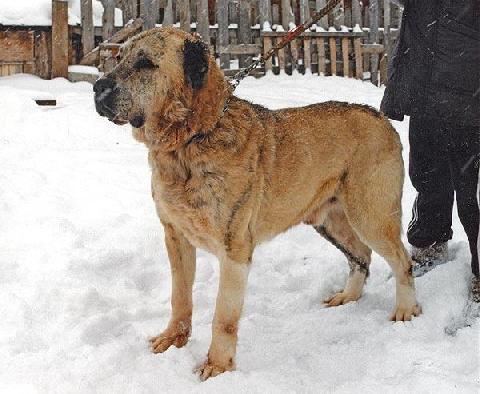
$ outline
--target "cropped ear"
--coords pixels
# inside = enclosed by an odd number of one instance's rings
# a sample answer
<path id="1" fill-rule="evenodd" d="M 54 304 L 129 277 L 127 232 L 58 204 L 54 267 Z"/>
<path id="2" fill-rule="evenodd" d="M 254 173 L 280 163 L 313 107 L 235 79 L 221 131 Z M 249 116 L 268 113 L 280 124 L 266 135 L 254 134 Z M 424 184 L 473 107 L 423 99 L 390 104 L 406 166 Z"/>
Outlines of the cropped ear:
<path id="1" fill-rule="evenodd" d="M 209 53 L 208 46 L 200 40 L 194 41 L 186 39 L 184 43 L 184 73 L 186 82 L 195 90 L 201 89 L 204 83 L 205 77 L 208 71 L 208 57 Z"/>

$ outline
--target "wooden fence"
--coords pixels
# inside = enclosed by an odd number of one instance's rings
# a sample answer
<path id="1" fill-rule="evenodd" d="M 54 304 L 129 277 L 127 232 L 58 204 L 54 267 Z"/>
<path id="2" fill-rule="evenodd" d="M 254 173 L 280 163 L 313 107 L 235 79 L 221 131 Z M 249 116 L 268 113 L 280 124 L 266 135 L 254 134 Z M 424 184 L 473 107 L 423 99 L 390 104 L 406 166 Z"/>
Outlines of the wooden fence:
<path id="1" fill-rule="evenodd" d="M 41 75 L 66 76 L 67 64 L 97 65 L 106 72 L 115 65 L 114 57 L 120 44 L 137 32 L 156 26 L 175 26 L 188 31 L 196 31 L 208 43 L 226 74 L 233 74 L 236 70 L 249 64 L 252 58 L 267 50 L 291 28 L 308 19 L 311 12 L 324 6 L 328 0 L 100 0 L 104 6 L 103 27 L 93 26 L 92 0 L 81 0 L 81 25 L 68 26 L 66 21 L 67 9 L 63 0 L 52 0 L 52 30 L 45 32 L 50 58 L 42 62 L 49 65 L 49 70 Z M 386 59 L 398 31 L 402 11 L 387 0 L 343 0 L 341 5 L 267 62 L 264 69 L 256 70 L 260 74 L 270 71 L 274 73 L 313 73 L 370 79 L 377 84 Z M 114 26 L 115 7 L 122 9 L 124 24 L 122 28 Z M 35 51 L 35 58 L 28 61 L 42 64 Z M 0 53 L 2 44 L 0 34 Z"/>

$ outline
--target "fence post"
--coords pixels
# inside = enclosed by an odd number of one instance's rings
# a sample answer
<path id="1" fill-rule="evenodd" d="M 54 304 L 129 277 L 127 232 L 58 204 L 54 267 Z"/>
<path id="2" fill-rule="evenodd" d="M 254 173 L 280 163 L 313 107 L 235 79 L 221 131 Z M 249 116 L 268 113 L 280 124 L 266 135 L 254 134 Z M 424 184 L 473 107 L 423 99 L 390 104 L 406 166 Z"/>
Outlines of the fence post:
<path id="1" fill-rule="evenodd" d="M 147 30 L 155 27 L 159 14 L 159 5 L 158 0 L 144 0 L 144 8 L 143 15 L 144 23 L 143 30 Z"/>
<path id="2" fill-rule="evenodd" d="M 239 10 L 239 29 L 238 34 L 239 42 L 243 44 L 251 44 L 251 25 L 250 20 L 251 14 L 250 1 L 240 1 Z M 239 55 L 239 67 L 242 68 L 247 66 L 251 61 L 251 56 Z"/>
<path id="3" fill-rule="evenodd" d="M 180 24 L 180 28 L 185 31 L 190 32 L 191 28 L 190 25 L 191 21 L 190 8 L 190 1 L 188 0 L 177 0 L 177 6 L 179 10 Z"/>
<path id="4" fill-rule="evenodd" d="M 68 77 L 68 53 L 69 49 L 68 30 L 68 5 L 67 1 L 57 0 L 53 0 L 52 3 L 52 78 L 59 77 Z"/>
<path id="5" fill-rule="evenodd" d="M 311 74 L 311 41 L 309 37 L 303 37 L 303 58 L 304 62 L 305 74 Z M 300 22 L 303 23 L 310 18 L 309 0 L 300 0 Z"/>
<path id="6" fill-rule="evenodd" d="M 328 27 L 328 16 L 323 16 L 318 23 L 318 25 L 322 28 L 326 30 Z M 326 5 L 326 1 L 324 0 L 316 0 L 316 9 L 317 11 L 321 9 Z"/>
<path id="7" fill-rule="evenodd" d="M 369 11 L 370 26 L 369 39 L 369 43 L 378 43 L 379 39 L 378 33 L 379 27 L 379 5 L 378 0 L 370 0 Z M 378 74 L 379 54 L 374 53 L 370 56 L 371 64 L 371 81 L 374 85 L 378 86 Z"/>
<path id="8" fill-rule="evenodd" d="M 113 35 L 114 25 L 115 4 L 115 0 L 104 0 L 104 11 L 102 19 L 103 28 L 102 31 L 102 37 L 104 41 L 108 39 Z"/>
<path id="9" fill-rule="evenodd" d="M 83 51 L 84 55 L 92 51 L 94 47 L 94 30 L 93 21 L 92 0 L 81 0 L 80 5 L 81 10 L 82 38 L 82 43 Z"/>
<path id="10" fill-rule="evenodd" d="M 172 0 L 167 0 L 166 6 L 164 10 L 164 18 L 162 24 L 162 26 L 172 26 L 174 22 L 173 7 Z"/>
<path id="11" fill-rule="evenodd" d="M 282 13 L 282 24 L 283 28 L 287 31 L 290 29 L 289 24 L 294 21 L 293 14 L 291 8 L 291 1 L 289 0 L 283 0 L 281 1 Z"/>
<path id="12" fill-rule="evenodd" d="M 259 8 L 261 31 L 262 29 L 263 31 L 265 22 L 268 22 L 271 26 L 272 22 L 272 18 L 271 1 L 269 0 L 260 0 Z"/>
<path id="13" fill-rule="evenodd" d="M 391 18 L 390 7 L 390 1 L 388 0 L 384 0 L 384 42 L 385 52 L 388 56 L 390 53 L 390 47 L 391 43 L 390 36 Z"/>
<path id="14" fill-rule="evenodd" d="M 218 26 L 217 41 L 216 45 L 219 52 L 229 44 L 228 19 L 228 0 L 217 0 L 216 7 L 217 5 L 217 22 Z M 230 56 L 227 54 L 220 54 L 220 67 L 223 69 L 230 69 Z"/>
<path id="15" fill-rule="evenodd" d="M 197 3 L 197 25 L 196 31 L 201 36 L 203 41 L 209 45 L 210 45 L 209 19 L 208 10 L 209 12 L 208 0 L 199 0 Z"/>
<path id="16" fill-rule="evenodd" d="M 361 28 L 362 27 L 362 23 L 361 10 L 359 0 L 352 0 L 352 25 L 354 26 L 358 24 Z"/>

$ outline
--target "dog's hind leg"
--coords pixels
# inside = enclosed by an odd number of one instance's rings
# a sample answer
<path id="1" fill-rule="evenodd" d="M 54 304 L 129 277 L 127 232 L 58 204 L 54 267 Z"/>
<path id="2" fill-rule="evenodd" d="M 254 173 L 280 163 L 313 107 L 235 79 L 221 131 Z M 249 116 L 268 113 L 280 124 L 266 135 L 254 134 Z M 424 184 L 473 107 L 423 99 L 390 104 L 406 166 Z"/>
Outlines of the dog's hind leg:
<path id="1" fill-rule="evenodd" d="M 414 284 L 411 269 L 411 260 L 401 240 L 401 201 L 403 178 L 403 162 L 394 156 L 372 165 L 356 166 L 351 169 L 339 194 L 339 198 L 349 221 L 361 240 L 385 259 L 391 267 L 396 279 L 396 307 L 390 316 L 391 320 L 399 321 L 410 320 L 421 313 L 421 307 L 416 303 Z M 371 168 L 376 168 L 373 173 Z"/>
<path id="2" fill-rule="evenodd" d="M 196 250 L 182 234 L 171 225 L 164 223 L 165 241 L 170 261 L 172 280 L 171 301 L 172 311 L 170 320 L 166 329 L 159 335 L 150 339 L 152 350 L 155 353 L 160 353 L 165 351 L 172 345 L 178 347 L 182 347 L 186 344 L 191 333 L 192 305 L 192 289 L 195 275 L 196 255 Z"/>
<path id="3" fill-rule="evenodd" d="M 361 241 L 349 223 L 345 214 L 340 204 L 337 202 L 332 205 L 322 224 L 314 226 L 316 231 L 340 250 L 347 258 L 350 268 L 350 272 L 344 290 L 334 295 L 325 301 L 328 306 L 336 306 L 357 300 L 361 297 L 363 287 L 369 271 L 369 266 L 371 259 L 371 249 L 363 243 Z"/>

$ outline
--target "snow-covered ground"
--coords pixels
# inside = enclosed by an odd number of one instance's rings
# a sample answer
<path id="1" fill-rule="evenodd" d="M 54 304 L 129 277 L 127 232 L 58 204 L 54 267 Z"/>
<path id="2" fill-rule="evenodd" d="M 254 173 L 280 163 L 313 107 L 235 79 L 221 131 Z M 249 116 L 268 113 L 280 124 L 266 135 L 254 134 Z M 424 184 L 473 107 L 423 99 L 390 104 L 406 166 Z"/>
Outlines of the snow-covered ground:
<path id="1" fill-rule="evenodd" d="M 162 229 L 152 204 L 146 149 L 131 138 L 129 126 L 118 127 L 95 114 L 91 85 L 60 80 L 43 81 L 31 76 L 0 77 L 0 392 L 79 393 L 318 393 L 325 392 L 358 393 L 408 392 L 479 393 L 479 320 L 449 336 L 449 328 L 460 327 L 469 274 L 469 255 L 465 237 L 455 213 L 453 245 L 457 251 L 454 260 L 417 280 L 418 297 L 425 313 L 409 323 L 391 323 L 386 319 L 394 304 L 394 281 L 386 262 L 374 255 L 371 275 L 362 298 L 357 302 L 328 310 L 321 301 L 344 285 L 348 269 L 343 256 L 308 227 L 299 226 L 256 249 L 239 335 L 237 362 L 238 370 L 201 383 L 192 371 L 207 355 L 218 277 L 217 259 L 200 251 L 194 293 L 193 335 L 186 347 L 157 355 L 150 353 L 147 338 L 163 330 L 169 318 L 170 276 Z M 238 89 L 238 95 L 274 109 L 334 99 L 379 106 L 383 90 L 362 82 L 333 77 L 268 77 L 260 79 L 247 78 Z M 404 198 L 404 226 L 408 221 L 415 192 L 407 179 Z M 39 107 L 31 98 L 55 97 L 59 106 L 51 108 Z M 395 122 L 400 133 L 408 157 L 407 122 Z"/>

